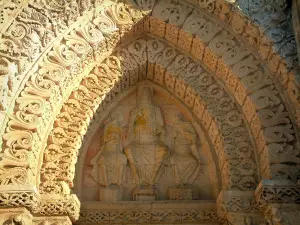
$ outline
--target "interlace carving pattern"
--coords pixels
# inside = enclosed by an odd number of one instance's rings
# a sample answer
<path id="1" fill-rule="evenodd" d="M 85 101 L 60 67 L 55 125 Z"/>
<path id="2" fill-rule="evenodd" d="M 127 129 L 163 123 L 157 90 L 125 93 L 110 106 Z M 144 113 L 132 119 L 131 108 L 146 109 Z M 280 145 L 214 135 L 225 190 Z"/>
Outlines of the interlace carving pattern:
<path id="1" fill-rule="evenodd" d="M 81 212 L 79 220 L 75 224 L 108 224 L 131 223 L 155 224 L 168 223 L 204 223 L 221 222 L 217 215 L 215 211 L 207 211 L 185 210 L 179 210 L 177 211 L 173 210 L 170 211 L 151 211 L 119 211 L 85 212 Z"/>

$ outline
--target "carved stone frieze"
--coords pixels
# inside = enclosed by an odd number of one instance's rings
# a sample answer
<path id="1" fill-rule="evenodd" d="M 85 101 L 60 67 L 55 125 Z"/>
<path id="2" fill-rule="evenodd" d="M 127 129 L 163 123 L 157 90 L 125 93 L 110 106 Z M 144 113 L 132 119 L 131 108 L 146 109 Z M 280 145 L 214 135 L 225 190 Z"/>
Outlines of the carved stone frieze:
<path id="1" fill-rule="evenodd" d="M 1 185 L 3 186 L 0 186 L 1 190 L 0 191 L 0 208 L 13 207 L 26 207 L 27 209 L 34 210 L 38 207 L 40 196 L 36 188 L 29 186 L 30 185 L 20 187 L 16 185 L 6 186 Z"/>
<path id="2" fill-rule="evenodd" d="M 219 195 L 217 200 L 218 214 L 223 217 L 225 217 L 229 213 L 256 213 L 259 211 L 255 196 L 253 191 L 244 192 L 242 191 L 222 191 Z"/>
<path id="3" fill-rule="evenodd" d="M 40 202 L 38 208 L 37 208 L 33 211 L 35 215 L 40 216 L 68 216 L 72 221 L 76 221 L 78 219 L 80 207 L 80 203 L 76 195 L 71 194 L 67 195 L 57 195 L 51 194 L 53 195 L 43 195 L 43 197 Z"/>
<path id="4" fill-rule="evenodd" d="M 262 180 L 258 186 L 255 192 L 257 204 L 261 207 L 265 207 L 269 204 L 279 204 L 284 203 L 291 204 L 295 204 L 299 203 L 300 199 L 300 193 L 299 186 L 294 183 L 293 181 L 287 180 Z"/>
<path id="5" fill-rule="evenodd" d="M 10 110 L 8 122 L 3 128 L 3 140 L 1 158 L 0 183 L 5 186 L 30 184 L 36 185 L 41 175 L 40 193 L 69 194 L 69 188 L 73 186 L 73 181 L 78 151 L 83 137 L 97 108 L 103 108 L 124 90 L 146 77 L 172 92 L 189 107 L 203 124 L 216 150 L 223 179 L 223 187 L 241 190 L 253 189 L 257 183 L 256 176 L 258 169 L 263 178 L 298 180 L 299 170 L 296 166 L 299 162 L 299 150 L 295 144 L 297 135 L 285 102 L 276 83 L 278 79 L 287 90 L 287 99 L 292 100 L 291 111 L 300 107 L 299 88 L 290 70 L 295 60 L 295 44 L 290 29 L 286 3 L 280 1 L 276 4 L 259 3 L 259 7 L 248 9 L 241 1 L 235 4 L 244 10 L 264 27 L 264 31 L 238 13 L 234 7 L 221 1 L 198 1 L 196 7 L 183 1 L 135 1 L 142 11 L 154 10 L 144 21 L 140 11 L 123 3 L 108 4 L 104 9 L 94 10 L 102 1 L 55 1 L 31 1 L 28 6 L 26 1 L 5 1 L 0 4 L 0 27 L 2 35 L 0 43 L 1 66 L 0 77 L 0 111 Z M 5 190 L 1 195 L 5 206 L 23 206 L 36 209 L 38 198 L 34 190 L 16 192 Z M 154 41 L 154 46 L 147 40 L 137 41 L 122 49 L 110 59 L 106 59 L 118 44 L 138 35 L 147 30 L 193 55 L 194 60 L 188 55 L 181 54 L 174 48 Z M 78 212 L 77 206 L 67 206 L 65 201 L 56 202 L 42 203 L 41 214 L 67 215 L 75 219 Z M 257 192 L 258 200 L 261 205 L 274 200 L 266 200 L 265 193 L 277 191 L 280 195 L 294 196 L 295 188 L 288 188 L 292 193 L 283 193 L 280 188 L 272 188 L 263 185 Z M 245 49 L 241 38 L 258 49 L 259 56 L 266 64 L 272 73 L 265 69 L 260 60 L 249 49 Z M 230 25 L 225 30 L 198 7 L 216 15 L 223 21 Z M 42 170 L 38 171 L 41 154 L 45 154 Z M 208 70 L 204 72 L 198 61 L 194 59 L 200 59 Z M 285 198 L 279 196 L 276 201 L 285 202 Z M 57 114 L 53 130 L 48 133 Z M 280 53 L 282 58 L 272 49 L 272 45 Z M 225 84 L 226 88 L 219 85 L 219 79 Z M 273 44 L 265 37 L 264 33 L 272 39 Z M 253 134 L 256 146 L 250 141 Z M 232 101 L 231 94 L 236 99 L 237 105 Z M 45 152 L 39 152 L 45 143 Z M 59 209 L 49 210 L 57 204 Z M 299 114 L 295 114 L 298 120 Z"/>
<path id="6" fill-rule="evenodd" d="M 206 203 L 202 203 L 195 201 L 188 201 L 184 203 L 173 203 L 155 202 L 132 204 L 127 202 L 115 204 L 112 206 L 108 206 L 102 203 L 102 204 L 87 203 L 82 206 L 80 217 L 76 224 L 121 224 L 119 223 L 137 224 L 141 223 L 146 224 L 172 224 L 176 223 L 199 224 L 218 224 L 223 221 L 218 217 L 216 212 L 213 208 L 214 204 L 208 202 Z M 168 209 L 166 209 L 166 204 L 168 204 Z M 97 208 L 101 208 L 101 210 L 97 210 Z"/>
<path id="7" fill-rule="evenodd" d="M 71 71 L 71 73 L 77 74 L 82 72 L 82 68 L 78 67 L 81 64 L 79 59 L 87 59 L 90 54 L 88 51 L 90 43 L 85 35 L 83 40 L 80 34 L 86 34 L 86 32 L 80 33 L 80 28 L 78 34 L 73 32 L 68 33 L 63 39 L 64 41 L 59 48 L 55 45 L 49 56 L 56 58 L 55 62 L 48 59 L 46 62 L 56 66 L 60 71 L 64 68 L 66 68 L 62 71 Z M 54 85 L 59 81 L 58 77 L 47 76 L 47 86 L 46 86 L 40 82 L 28 82 L 26 87 L 30 90 L 39 87 L 38 90 L 23 93 L 24 97 L 29 98 L 35 98 L 35 101 L 39 100 L 39 105 L 44 105 L 48 107 L 50 113 L 51 108 L 56 108 L 55 104 L 68 95 L 68 90 L 65 94 L 64 88 L 70 86 L 69 83 L 76 81 L 80 81 L 81 77 L 72 76 L 67 72 L 66 72 L 66 76 L 61 83 L 60 87 Z M 204 48 L 206 54 L 204 62 L 209 63 L 208 67 L 213 70 L 216 66 L 215 64 L 216 60 L 211 60 L 212 58 L 217 59 L 213 54 L 226 56 L 226 51 L 231 50 L 237 40 L 233 40 L 230 34 L 223 30 L 218 37 L 215 33 L 205 33 L 205 30 L 194 28 L 197 37 L 202 41 L 200 42 L 208 43 L 208 47 Z M 22 133 L 22 137 L 28 139 L 32 139 L 32 132 L 37 131 L 41 136 L 45 132 L 43 129 L 49 119 L 49 114 L 44 112 L 41 118 L 34 112 L 28 112 L 26 105 L 22 106 L 27 110 L 16 114 L 18 117 L 19 123 L 22 123 L 24 130 Z M 100 13 L 100 18 L 105 15 L 104 21 L 109 21 L 117 24 L 112 27 L 120 27 L 124 28 L 127 23 L 129 27 L 131 27 L 132 21 L 135 20 L 137 14 L 131 17 L 129 12 L 134 13 L 123 5 L 121 4 L 116 7 L 114 6 L 106 12 Z M 274 96 L 275 92 L 271 90 L 272 86 L 269 88 L 256 91 L 259 93 L 253 93 L 251 98 L 258 106 L 258 110 L 262 107 L 277 105 L 279 104 L 278 97 L 270 97 L 270 95 Z M 257 61 L 252 57 L 247 57 L 246 59 L 240 58 L 241 62 L 237 63 L 235 58 L 231 63 L 236 63 L 233 67 L 233 71 L 237 74 L 238 77 L 243 78 L 257 68 Z M 160 18 L 159 12 L 153 11 L 153 16 L 158 15 L 156 19 L 162 19 L 171 23 L 176 26 L 181 26 L 186 27 L 183 22 L 186 17 L 190 15 L 191 11 L 185 4 L 180 5 L 170 2 L 170 6 L 162 6 L 165 7 L 180 7 L 181 9 L 186 8 L 186 12 L 181 15 L 180 21 L 176 21 L 172 22 L 172 18 L 168 17 Z M 281 140 L 284 141 L 291 142 L 294 138 L 292 128 L 288 124 L 288 129 L 282 129 L 282 127 L 272 127 L 267 130 L 267 136 L 274 136 L 274 132 L 279 132 L 279 135 L 289 134 L 289 138 Z M 18 52 L 18 48 L 11 43 L 12 50 L 9 57 L 15 57 L 19 58 L 22 54 Z M 174 43 L 178 41 L 172 41 L 173 31 L 178 29 L 174 27 L 171 29 L 168 28 L 166 39 Z M 238 94 L 243 97 L 238 98 L 239 103 L 243 102 L 245 98 L 245 91 L 242 86 L 238 90 Z M 37 125 L 41 120 L 41 126 L 35 126 L 35 125 L 28 127 L 28 121 L 24 121 L 24 118 L 31 118 L 31 121 L 36 121 Z M 34 12 L 37 5 L 28 10 L 30 15 L 40 17 Z M 95 26 L 90 26 L 91 29 L 96 28 L 99 23 L 99 19 L 94 19 L 92 23 Z M 5 140 L 4 147 L 11 142 L 10 135 L 7 134 Z M 39 49 L 39 43 L 34 43 L 34 42 L 29 45 L 32 49 Z M 64 18 L 61 18 L 61 23 L 57 28 L 58 31 L 64 27 Z M 225 38 L 226 40 L 219 49 L 219 39 Z M 263 171 L 264 169 L 268 175 L 272 174 L 269 170 L 267 166 L 264 165 Z M 245 69 L 245 63 L 250 64 L 254 64 L 249 68 Z M 212 22 L 208 22 L 208 28 L 215 26 Z M 118 14 L 122 12 L 124 14 L 123 21 Z M 42 100 L 44 98 L 49 99 L 50 104 Z M 26 146 L 19 146 L 28 149 L 31 145 L 31 143 Z M 93 32 L 93 35 L 100 34 L 101 30 L 97 32 Z M 263 98 L 271 98 L 267 101 L 262 101 Z M 69 15 L 76 15 L 76 10 Z M 30 57 L 38 57 L 34 54 L 31 54 Z M 60 96 L 59 91 L 61 87 L 62 97 Z M 63 54 L 67 54 L 68 58 L 64 58 Z M 91 7 L 85 6 L 84 9 L 88 9 Z M 34 152 L 34 156 L 35 158 L 38 154 Z M 40 75 L 35 77 L 40 80 Z M 206 17 L 202 22 L 206 23 Z M 62 15 L 65 16 L 69 14 L 65 13 Z M 106 40 L 106 44 L 111 41 Z M 29 35 L 35 35 L 34 32 Z M 127 22 L 124 18 L 128 18 Z M 192 19 L 190 23 L 194 23 Z M 76 41 L 77 45 L 73 45 Z M 72 66 L 70 63 L 72 58 Z M 12 125 L 11 129 L 15 129 Z M 45 22 L 46 25 L 50 23 Z M 115 13 L 112 12 L 116 9 Z M 111 17 L 107 17 L 108 14 Z M 85 23 L 85 27 L 88 27 Z M 9 124 L 15 124 L 13 122 Z M 268 141 L 271 138 L 267 138 Z M 245 70 L 243 73 L 242 69 Z M 45 71 L 41 69 L 40 71 Z"/>

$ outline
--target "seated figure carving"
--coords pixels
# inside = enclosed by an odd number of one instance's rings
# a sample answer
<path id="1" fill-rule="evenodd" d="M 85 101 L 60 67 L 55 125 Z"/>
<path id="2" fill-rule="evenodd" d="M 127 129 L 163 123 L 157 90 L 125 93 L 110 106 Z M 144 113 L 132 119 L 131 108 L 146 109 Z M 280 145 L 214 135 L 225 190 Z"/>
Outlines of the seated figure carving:
<path id="1" fill-rule="evenodd" d="M 116 185 L 120 188 L 124 180 L 124 173 L 127 163 L 127 159 L 123 152 L 122 144 L 123 128 L 123 117 L 120 112 L 116 112 L 111 115 L 111 122 L 107 123 L 104 129 L 104 133 L 102 139 L 101 148 L 97 155 L 92 159 L 91 163 L 93 167 L 91 174 L 98 183 L 106 187 L 112 185 Z"/>
<path id="2" fill-rule="evenodd" d="M 200 171 L 201 167 L 200 155 L 199 155 L 196 143 L 197 135 L 191 123 L 183 121 L 181 115 L 177 114 L 177 121 L 174 121 L 174 124 L 172 128 L 172 133 L 173 141 L 172 148 L 170 152 L 171 156 L 170 157 L 170 161 L 175 181 L 177 185 L 182 185 L 193 184 L 198 175 Z"/>
<path id="3" fill-rule="evenodd" d="M 155 185 L 158 181 L 160 168 L 167 154 L 168 149 L 164 143 L 164 136 L 165 134 L 163 116 L 160 108 L 152 103 L 153 90 L 150 86 L 142 85 L 138 90 L 137 103 L 136 107 L 131 111 L 128 130 L 128 145 L 124 150 L 130 165 L 133 182 L 138 186 L 148 186 Z"/>

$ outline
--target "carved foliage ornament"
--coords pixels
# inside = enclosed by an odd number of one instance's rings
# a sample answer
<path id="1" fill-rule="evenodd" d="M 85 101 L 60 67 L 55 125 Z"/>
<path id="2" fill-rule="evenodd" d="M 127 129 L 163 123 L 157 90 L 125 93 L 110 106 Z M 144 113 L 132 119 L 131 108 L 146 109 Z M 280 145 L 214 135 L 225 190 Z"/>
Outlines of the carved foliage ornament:
<path id="1" fill-rule="evenodd" d="M 62 188 L 54 188 L 61 186 L 60 180 L 66 183 L 72 183 L 78 148 L 81 144 L 81 140 L 87 128 L 87 123 L 92 117 L 95 108 L 100 107 L 98 111 L 103 109 L 116 96 L 131 86 L 135 85 L 138 81 L 147 78 L 171 91 L 185 103 L 200 119 L 206 114 L 212 114 L 205 121 L 204 125 L 210 134 L 212 141 L 216 139 L 221 132 L 221 145 L 231 149 L 227 152 L 223 152 L 221 148 L 217 149 L 220 165 L 223 169 L 224 176 L 224 188 L 236 188 L 242 190 L 254 188 L 256 181 L 255 174 L 256 169 L 253 159 L 251 144 L 242 118 L 234 103 L 211 75 L 203 70 L 200 65 L 191 59 L 181 54 L 175 49 L 165 45 L 157 39 L 138 39 L 107 59 L 93 70 L 91 74 L 83 79 L 77 91 L 73 92 L 63 111 L 57 118 L 55 127 L 50 134 L 44 157 L 41 191 L 47 193 L 57 193 Z M 145 67 L 148 57 L 152 61 L 148 66 L 148 74 Z M 187 87 L 191 87 L 192 95 L 187 93 Z M 50 188 L 45 188 L 53 185 L 56 187 Z M 80 123 L 77 121 L 85 121 Z"/>
<path id="2" fill-rule="evenodd" d="M 70 83 L 80 80 L 80 77 L 72 76 L 66 71 L 67 76 L 61 82 L 60 89 L 57 84 L 58 75 L 54 81 L 50 79 L 53 78 L 53 69 L 49 75 L 47 74 L 36 76 L 34 82 L 28 81 L 27 86 L 21 94 L 20 98 L 35 99 L 30 101 L 30 104 L 22 104 L 23 111 L 16 113 L 17 121 L 12 121 L 7 133 L 4 137 L 7 158 L 11 157 L 23 159 L 27 157 L 32 158 L 36 158 L 37 153 L 35 151 L 32 140 L 36 140 L 37 137 L 31 133 L 36 131 L 40 134 L 43 134 L 43 128 L 50 115 L 43 112 L 43 117 L 39 117 L 40 111 L 46 111 L 39 108 L 41 106 L 45 107 L 49 112 L 61 98 L 59 93 L 61 90 L 64 97 L 65 95 L 64 87 L 70 86 Z M 83 51 L 86 41 L 79 35 L 75 42 L 81 39 L 75 49 L 72 42 L 68 41 L 68 37 L 64 38 L 64 43 L 60 46 L 54 46 L 53 50 L 47 59 L 44 59 L 45 63 L 51 63 L 52 66 L 57 64 L 56 69 L 60 72 L 64 70 L 77 74 L 83 71 L 80 67 L 80 63 L 79 58 L 88 58 L 89 54 Z M 214 25 L 212 23 L 208 23 L 201 32 L 196 32 L 198 36 L 206 42 L 212 41 L 209 45 L 210 50 L 207 50 L 207 59 L 204 59 L 204 62 L 212 61 L 208 58 L 214 56 L 209 53 L 214 52 L 218 55 L 225 55 L 227 49 L 231 48 L 233 43 L 227 33 L 222 31 L 222 35 L 228 36 L 229 40 L 222 44 L 222 49 L 216 48 L 217 38 L 212 39 L 216 34 L 209 33 Z M 257 103 L 259 109 L 264 108 L 270 105 L 274 107 L 280 104 L 278 97 L 274 97 L 275 91 L 272 85 L 261 91 L 252 95 L 252 100 Z M 279 139 L 282 142 L 290 142 L 294 140 L 293 131 L 290 125 L 284 126 L 280 125 L 270 128 L 265 132 L 267 142 L 271 142 L 276 137 L 283 137 Z M 243 79 L 251 73 L 255 71 L 257 62 L 251 57 L 247 57 L 233 66 L 233 71 L 239 77 Z M 6 58 L 19 58 L 23 53 L 18 52 L 17 44 L 12 44 L 7 41 L 7 46 L 11 49 L 7 54 Z M 173 14 L 167 13 L 163 20 L 173 21 L 172 18 L 174 17 L 174 25 L 181 25 L 185 19 L 176 20 L 176 16 L 172 16 Z M 187 6 L 186 10 L 175 5 L 177 11 L 183 10 L 184 15 L 188 16 L 190 12 Z M 11 134 L 19 129 L 19 125 L 24 130 L 20 133 L 21 137 Z M 249 68 L 244 66 L 249 64 L 247 60 L 252 60 L 253 65 Z M 24 149 L 20 155 L 16 156 L 15 150 Z M 16 182 L 14 180 L 5 178 L 4 183 Z M 118 13 L 113 13 L 109 12 L 114 18 L 118 18 Z M 32 48 L 39 48 L 37 44 L 31 43 Z M 23 162 L 17 165 L 24 171 Z M 120 10 L 128 16 L 128 9 Z M 40 110 L 32 112 L 29 110 L 36 107 Z M 69 64 L 70 59 L 76 60 L 74 64 Z M 10 165 L 10 161 L 7 159 L 4 165 Z M 51 80 L 46 82 L 42 81 L 44 77 Z M 174 4 L 170 2 L 169 8 L 174 8 Z M 31 154 L 27 154 L 27 150 L 33 150 Z M 63 135 L 59 129 L 56 134 Z M 63 27 L 65 23 L 61 22 L 60 27 Z M 72 38 L 78 34 L 70 34 Z M 28 121 L 36 121 L 33 125 Z M 19 137 L 17 140 L 11 139 L 13 137 Z M 212 63 L 209 68 L 215 68 Z M 85 88 L 82 88 L 82 94 L 85 92 Z M 271 97 L 265 92 L 271 92 Z M 43 97 L 49 100 L 50 101 L 44 101 Z M 117 23 L 122 25 L 122 20 Z M 48 72 L 41 69 L 38 71 Z M 41 126 L 37 125 L 40 120 Z M 54 12 L 59 11 L 59 9 L 55 9 Z M 70 132 L 70 137 L 74 136 Z M 249 165 L 252 163 L 247 163 L 244 165 Z M 176 11 L 170 10 L 174 12 L 176 15 Z M 14 116 L 11 120 L 15 120 Z M 58 26 L 57 30 L 61 29 Z M 215 89 L 211 88 L 212 92 Z M 290 168 L 286 166 L 287 170 Z M 49 7 L 55 7 L 51 5 Z M 264 164 L 268 165 L 268 162 Z M 275 172 L 274 176 L 277 176 Z"/>
<path id="3" fill-rule="evenodd" d="M 62 100 L 64 98 L 70 94 L 70 88 L 71 84 L 78 83 L 86 73 L 88 73 L 96 63 L 95 59 L 101 58 L 103 54 L 107 54 L 106 51 L 99 53 L 97 49 L 102 49 L 106 46 L 106 41 L 113 37 L 108 34 L 116 32 L 116 26 L 112 20 L 103 11 L 98 19 L 96 24 L 92 21 L 88 21 L 67 34 L 60 43 L 55 44 L 48 54 L 43 58 L 37 70 L 26 83 L 25 87 L 16 101 L 16 106 L 17 110 L 10 118 L 6 132 L 3 136 L 4 142 L 3 147 L 4 149 L 1 164 L 2 169 L 1 174 L 1 184 L 13 184 L 30 183 L 32 174 L 36 174 L 37 159 L 39 154 L 39 143 L 43 138 L 45 132 L 46 124 L 54 118 L 51 113 Z M 65 133 L 57 129 L 55 135 L 62 135 Z M 99 27 L 105 29 L 105 39 Z M 116 7 L 112 6 L 106 10 L 114 11 Z M 70 137 L 66 142 L 71 141 L 73 136 L 71 130 Z M 35 15 L 43 22 L 39 15 L 32 13 L 29 15 Z M 62 116 L 63 120 L 71 119 L 71 116 L 67 118 Z M 12 54 L 14 51 L 9 50 L 8 53 Z M 81 89 L 83 94 L 86 89 Z M 67 105 L 67 110 L 72 110 Z M 76 125 L 72 129 L 76 131 Z M 15 47 L 17 52 L 20 48 Z M 88 112 L 84 110 L 83 114 Z M 75 140 L 75 146 L 78 141 Z M 70 102 L 70 106 L 74 103 Z M 67 161 L 64 166 L 67 166 Z"/>

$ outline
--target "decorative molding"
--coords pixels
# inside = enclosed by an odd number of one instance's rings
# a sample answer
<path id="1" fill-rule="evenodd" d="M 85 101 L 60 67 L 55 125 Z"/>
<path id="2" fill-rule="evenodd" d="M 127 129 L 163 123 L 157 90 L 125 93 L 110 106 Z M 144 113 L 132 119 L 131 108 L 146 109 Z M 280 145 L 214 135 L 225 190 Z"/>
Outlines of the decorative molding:
<path id="1" fill-rule="evenodd" d="M 80 207 L 80 203 L 76 195 L 73 194 L 69 195 L 56 195 L 52 194 L 54 195 L 43 195 L 43 197 L 38 207 L 38 208 L 35 209 L 33 213 L 38 216 L 68 216 L 72 221 L 76 221 L 78 219 L 79 215 Z"/>
<path id="2" fill-rule="evenodd" d="M 206 112 L 202 118 L 216 147 L 223 170 L 224 188 L 247 188 L 256 182 L 254 156 L 251 152 L 252 145 L 237 146 L 239 134 L 248 134 L 248 130 L 236 129 L 236 124 L 244 115 L 250 127 L 257 146 L 257 157 L 260 161 L 262 177 L 275 179 L 284 178 L 296 180 L 299 172 L 296 166 L 299 160 L 299 149 L 295 147 L 296 131 L 291 122 L 284 99 L 280 95 L 276 83 L 277 78 L 287 90 L 287 97 L 292 101 L 292 114 L 300 106 L 299 87 L 290 71 L 289 63 L 295 58 L 291 51 L 294 46 L 292 39 L 284 34 L 281 39 L 288 42 L 281 44 L 280 51 L 291 55 L 291 59 L 285 59 L 274 52 L 271 44 L 250 21 L 245 21 L 241 15 L 233 13 L 228 5 L 218 1 L 198 2 L 199 6 L 209 12 L 215 14 L 230 25 L 223 30 L 221 23 L 214 23 L 206 13 L 184 2 L 166 4 L 162 1 L 156 5 L 151 1 L 141 7 L 155 8 L 151 15 L 144 18 L 140 11 L 122 3 L 112 5 L 98 11 L 93 9 L 93 5 L 88 1 L 78 5 L 77 1 L 48 3 L 36 1 L 23 10 L 3 34 L 0 45 L 1 63 L 1 75 L 0 99 L 9 97 L 9 101 L 0 103 L 2 107 L 10 110 L 7 126 L 2 126 L 4 130 L 1 161 L 0 183 L 8 186 L 14 184 L 23 185 L 28 183 L 35 186 L 39 175 L 40 151 L 48 136 L 47 132 L 62 105 L 72 92 L 78 94 L 77 101 L 68 101 L 69 106 L 64 115 L 59 114 L 57 121 L 61 124 L 73 125 L 66 131 L 58 128 L 48 137 L 63 136 L 61 146 L 70 154 L 64 159 L 57 159 L 51 151 L 58 153 L 60 149 L 55 147 L 46 153 L 45 161 L 50 163 L 43 165 L 42 176 L 46 174 L 46 168 L 51 170 L 48 176 L 42 177 L 41 192 L 53 188 L 55 193 L 64 193 L 66 185 L 72 186 L 77 151 L 82 137 L 99 102 L 90 101 L 99 95 L 103 96 L 103 90 L 93 83 L 97 79 L 90 71 L 107 57 L 112 49 L 121 42 L 143 33 L 148 32 L 163 38 L 189 53 L 195 62 L 199 60 L 225 83 L 226 87 L 235 97 L 244 113 L 240 114 L 233 112 L 226 114 L 225 125 L 219 129 L 217 121 L 208 113 L 211 109 L 202 103 L 201 96 L 203 89 L 196 93 L 187 85 L 186 80 L 180 75 L 190 58 L 180 55 L 177 60 L 184 63 L 178 67 L 172 65 L 167 56 L 160 66 L 157 62 L 162 58 L 153 57 L 151 65 L 148 56 L 136 54 L 134 46 L 121 52 L 120 57 L 130 56 L 127 63 L 121 60 L 130 79 L 137 75 L 129 67 L 137 63 L 138 72 L 144 71 L 147 59 L 155 72 L 152 78 L 156 83 L 166 82 L 160 78 L 161 73 L 168 82 L 167 88 L 181 98 L 191 97 L 187 104 L 191 103 L 195 114 Z M 25 191 L 20 194 L 10 192 L 9 196 L 2 194 L 6 205 L 18 206 L 16 199 L 20 199 L 20 205 L 31 205 L 22 199 L 23 193 L 35 202 L 34 194 Z M 247 45 L 240 41 L 240 37 L 258 48 L 259 57 L 250 53 Z M 77 113 L 82 113 L 80 128 L 71 123 Z M 222 140 L 221 131 L 236 137 Z M 262 59 L 271 71 L 265 70 L 258 57 Z M 60 167 L 52 167 L 51 161 L 58 161 Z M 113 89 L 112 94 L 118 93 L 123 87 Z M 162 9 L 171 12 L 170 16 L 161 13 Z M 78 85 L 84 77 L 88 84 Z M 203 99 L 216 98 L 208 93 Z M 120 72 L 115 64 L 110 70 Z M 273 5 L 275 14 L 281 11 Z M 182 87 L 181 92 L 173 91 L 178 87 Z M 70 88 L 80 86 L 77 92 Z M 300 114 L 295 113 L 299 122 Z M 246 153 L 238 150 L 246 148 Z M 67 172 L 60 174 L 55 170 Z M 89 91 L 88 86 L 96 92 Z M 198 25 L 205 24 L 204 28 Z M 18 88 L 21 83 L 24 87 Z M 225 149 L 223 141 L 227 144 Z"/>
<path id="3" fill-rule="evenodd" d="M 260 207 L 265 207 L 270 204 L 280 204 L 285 203 L 296 204 L 300 203 L 300 191 L 299 186 L 294 183 L 293 181 L 287 180 L 262 180 L 258 186 L 255 192 L 257 202 Z"/>
<path id="4" fill-rule="evenodd" d="M 218 197 L 217 201 L 218 213 L 222 218 L 226 218 L 227 214 L 230 213 L 257 213 L 259 210 L 255 197 L 254 192 L 252 191 L 242 192 L 244 191 L 221 191 L 221 192 Z"/>
<path id="5" fill-rule="evenodd" d="M 0 208 L 15 207 L 25 207 L 30 210 L 34 210 L 38 208 L 39 200 L 40 200 L 40 196 L 36 188 L 28 185 L 26 186 L 19 186 L 15 185 L 5 186 L 1 185 L 3 186 L 0 186 Z"/>
<path id="6" fill-rule="evenodd" d="M 95 18 L 71 32 L 66 33 L 61 43 L 57 43 L 43 60 L 42 66 L 26 84 L 26 87 L 17 101 L 17 110 L 10 118 L 4 139 L 5 156 L 6 160 L 1 162 L 6 166 L 11 165 L 9 158 L 14 158 L 18 165 L 13 165 L 12 172 L 28 181 L 28 170 L 24 168 L 28 165 L 27 160 L 19 160 L 11 144 L 17 142 L 18 148 L 27 151 L 26 157 L 36 159 L 32 161 L 36 163 L 40 150 L 36 147 L 44 139 L 45 129 L 51 120 L 51 112 L 59 110 L 61 103 L 71 91 L 65 90 L 72 82 L 81 81 L 80 70 L 84 58 L 87 66 L 89 60 L 101 61 L 103 56 L 94 59 L 90 51 L 94 46 L 99 45 L 99 40 L 105 40 L 99 37 L 107 34 L 105 29 L 97 30 L 98 23 L 102 18 L 108 26 L 110 31 L 119 31 L 124 37 L 115 36 L 111 39 L 105 39 L 106 47 L 110 50 L 121 38 L 121 41 L 148 30 L 146 20 L 134 27 L 133 22 L 142 18 L 138 10 L 129 10 L 127 5 L 119 4 L 95 14 Z M 249 95 L 250 103 L 244 107 L 249 109 L 255 101 L 259 110 L 271 105 L 275 105 L 279 107 L 282 103 L 273 85 L 269 85 L 269 81 L 262 72 L 253 75 L 255 80 L 257 76 L 265 81 L 264 87 L 248 86 L 247 82 L 251 82 L 252 77 L 247 78 L 250 72 L 257 70 L 257 61 L 246 51 L 245 55 L 229 60 L 229 65 L 235 64 L 232 69 L 242 81 L 241 85 L 236 78 L 228 79 L 228 85 L 234 84 L 233 90 L 237 90 L 237 101 L 241 104 L 247 100 L 247 92 L 256 92 Z M 231 50 L 240 52 L 242 48 L 235 48 L 234 43 L 239 40 L 232 40 L 232 35 L 225 30 L 217 29 L 221 32 L 215 37 L 216 33 L 208 33 L 205 37 L 205 31 L 191 30 L 196 33 L 196 38 L 198 45 L 192 48 L 202 50 L 201 54 L 194 54 L 195 58 L 203 59 L 203 61 L 210 69 L 218 74 L 218 67 L 227 71 L 226 66 L 222 67 L 222 60 L 216 56 L 226 55 L 226 50 L 231 55 Z M 174 34 L 180 34 L 184 37 L 188 35 L 179 31 L 179 26 L 183 25 L 183 30 L 188 28 L 184 21 L 198 13 L 196 9 L 190 16 L 191 9 L 183 3 L 178 5 L 171 3 L 172 7 L 186 7 L 186 13 L 181 15 L 180 21 L 173 21 L 168 18 L 161 18 L 166 21 L 171 22 L 166 25 L 159 20 L 161 15 L 155 11 L 159 7 L 154 7 L 153 15 L 157 15 L 158 18 L 150 17 L 150 31 L 159 36 L 166 30 L 166 39 L 173 43 L 181 43 Z M 276 148 L 291 149 L 290 144 L 286 145 L 294 140 L 294 131 L 289 121 L 286 127 L 278 122 L 264 130 L 260 121 L 254 121 L 247 117 L 252 124 L 253 131 L 257 125 L 263 134 L 259 138 L 255 139 L 259 148 L 265 154 L 264 148 L 266 143 L 274 141 L 279 136 L 283 136 L 280 140 L 284 145 L 275 143 Z M 273 162 L 265 161 L 265 155 L 260 157 L 264 177 L 279 176 L 270 171 L 269 165 Z M 288 157 L 283 158 L 285 162 L 289 162 L 291 157 L 297 155 L 297 150 L 288 151 Z M 55 69 L 66 76 L 63 80 L 59 80 L 64 76 L 53 77 Z M 244 72 L 240 71 L 245 63 L 251 64 L 251 68 L 247 68 Z M 36 175 L 37 167 L 32 162 L 32 173 Z M 210 21 L 206 21 L 207 25 L 221 27 L 217 24 L 213 25 Z M 93 29 L 93 35 L 89 34 L 85 28 Z M 163 29 L 153 29 L 155 24 Z M 228 70 L 226 76 L 230 77 L 232 73 Z M 16 182 L 10 179 L 2 182 Z M 256 114 L 253 109 L 250 115 Z M 64 58 L 64 54 L 68 54 L 68 58 Z M 21 132 L 15 131 L 21 127 Z M 27 140 L 22 144 L 21 139 Z M 24 103 L 24 99 L 31 99 Z M 21 54 L 16 51 L 16 56 Z M 290 93 L 295 93 L 294 88 Z M 138 30 L 144 22 L 144 26 Z M 36 110 L 32 110 L 34 104 Z M 282 159 L 276 156 L 276 160 Z M 17 47 L 12 49 L 18 51 Z M 53 75 L 47 76 L 49 72 Z M 16 134 L 19 134 L 16 141 Z M 221 41 L 226 39 L 226 43 Z M 55 57 L 55 62 L 51 59 Z M 208 47 L 204 46 L 206 42 Z"/>
<path id="7" fill-rule="evenodd" d="M 111 204 L 112 205 L 105 204 L 83 203 L 79 219 L 75 224 L 119 224 L 123 223 L 130 224 L 172 224 L 176 223 L 187 224 L 218 224 L 224 221 L 219 218 L 216 212 L 213 208 L 214 204 L 206 201 L 187 201 L 174 203 L 174 201 L 160 201 L 158 202 L 126 202 Z M 168 207 L 165 207 L 167 203 Z"/>

